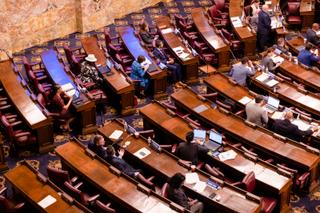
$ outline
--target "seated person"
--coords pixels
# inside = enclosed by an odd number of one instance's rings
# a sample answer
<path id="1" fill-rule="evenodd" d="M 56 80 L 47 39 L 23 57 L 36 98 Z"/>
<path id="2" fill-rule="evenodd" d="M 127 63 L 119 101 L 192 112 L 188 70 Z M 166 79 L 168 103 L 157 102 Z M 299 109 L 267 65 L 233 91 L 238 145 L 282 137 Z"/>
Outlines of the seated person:
<path id="1" fill-rule="evenodd" d="M 154 46 L 155 48 L 155 43 L 159 36 L 157 35 L 152 35 L 150 32 L 148 24 L 144 21 L 140 24 L 140 31 L 139 33 L 141 38 L 145 44 Z"/>
<path id="2" fill-rule="evenodd" d="M 63 90 L 61 86 L 57 85 L 55 85 L 52 90 L 49 96 L 49 100 L 51 100 L 51 104 L 50 111 L 54 112 L 55 113 L 59 113 L 59 118 L 66 120 L 65 124 L 62 127 L 63 130 L 67 131 L 71 131 L 70 127 L 70 123 L 74 120 L 74 116 L 70 113 L 70 106 L 72 102 L 73 98 L 74 97 L 69 97 Z"/>
<path id="3" fill-rule="evenodd" d="M 248 103 L 245 108 L 246 113 L 247 117 L 246 121 L 247 120 L 251 122 L 260 126 L 266 125 L 268 121 L 268 115 L 266 110 L 263 106 L 265 103 L 263 96 L 259 95 L 255 97 L 255 100 Z"/>
<path id="4" fill-rule="evenodd" d="M 93 141 L 88 144 L 88 148 L 95 153 L 100 157 L 105 160 L 106 160 L 107 155 L 106 152 L 105 141 L 103 136 L 99 135 L 95 135 L 93 139 Z"/>
<path id="5" fill-rule="evenodd" d="M 280 38 L 277 41 L 277 45 L 276 43 L 273 47 L 276 49 L 277 49 L 281 51 L 281 54 L 283 54 L 287 56 L 292 56 L 292 55 L 289 50 L 289 48 L 285 45 L 285 41 L 284 38 Z"/>
<path id="6" fill-rule="evenodd" d="M 205 154 L 209 151 L 207 147 L 203 145 L 201 145 L 196 141 L 194 141 L 194 135 L 193 131 L 191 131 L 186 134 L 186 142 L 180 142 L 175 152 L 176 155 L 180 158 L 185 161 L 191 162 L 193 166 L 194 165 L 197 165 L 199 160 L 200 155 L 201 156 L 205 156 Z"/>
<path id="7" fill-rule="evenodd" d="M 233 65 L 233 66 L 229 74 L 237 83 L 243 86 L 246 86 L 247 84 L 247 77 L 255 74 L 255 69 L 252 62 L 247 58 L 249 57 L 244 57 L 241 59 L 241 63 L 240 63 Z"/>
<path id="8" fill-rule="evenodd" d="M 113 146 L 112 145 L 108 145 L 106 151 L 106 159 L 109 163 L 122 172 L 127 175 L 131 177 L 136 178 L 140 180 L 147 185 L 153 187 L 154 184 L 148 179 L 145 178 L 141 173 L 142 171 L 138 169 L 135 169 L 125 161 L 122 158 L 124 154 L 124 149 L 120 149 L 118 152 L 118 156 L 116 156 L 116 152 Z"/>
<path id="9" fill-rule="evenodd" d="M 287 111 L 284 116 L 284 120 L 276 119 L 273 124 L 272 128 L 274 132 L 275 132 L 286 137 L 299 142 L 306 136 L 311 136 L 313 133 L 314 132 L 318 130 L 318 128 L 316 127 L 312 127 L 311 129 L 304 131 L 300 130 L 296 125 L 292 123 L 293 119 L 294 119 L 293 114 L 291 111 Z"/>
<path id="10" fill-rule="evenodd" d="M 138 56 L 137 60 L 133 61 L 132 66 L 132 70 L 130 75 L 131 79 L 136 80 L 140 80 L 139 85 L 144 88 L 144 90 L 148 89 L 149 84 L 149 80 L 146 75 L 148 67 L 144 67 L 143 68 L 142 63 L 146 61 L 146 59 L 144 56 L 140 55 L 141 56 Z"/>
<path id="11" fill-rule="evenodd" d="M 190 210 L 190 211 L 195 213 L 199 213 L 203 212 L 203 203 L 195 199 L 193 200 L 187 197 L 182 187 L 184 183 L 185 179 L 184 175 L 180 173 L 177 173 L 171 177 L 168 181 L 169 186 L 168 191 L 168 199 L 169 199 L 178 204 L 186 209 Z"/>
<path id="12" fill-rule="evenodd" d="M 313 23 L 312 27 L 307 30 L 306 35 L 307 41 L 317 46 L 320 45 L 320 40 L 317 34 L 318 31 L 319 33 L 319 24 L 317 23 Z"/>
<path id="13" fill-rule="evenodd" d="M 93 82 L 96 83 L 101 84 L 103 81 L 101 77 L 99 77 L 99 74 L 97 69 L 95 65 L 95 63 L 97 60 L 97 59 L 94 54 L 89 54 L 81 64 L 81 71 L 78 77 L 79 77 L 82 82 L 85 83 Z"/>
<path id="14" fill-rule="evenodd" d="M 162 63 L 167 66 L 170 71 L 172 72 L 172 76 L 173 80 L 177 87 L 178 87 L 178 84 L 176 84 L 182 80 L 182 73 L 180 64 L 176 63 L 175 63 L 174 59 L 168 57 L 164 51 L 163 48 L 163 43 L 161 40 L 157 40 L 156 43 L 156 47 L 153 52 L 154 56 Z"/>
<path id="15" fill-rule="evenodd" d="M 312 51 L 315 48 L 312 45 L 312 44 L 307 43 L 309 44 L 306 44 L 305 48 L 299 52 L 298 57 L 298 61 L 303 64 L 310 67 L 310 65 L 311 67 L 313 62 L 318 62 L 320 59 L 320 57 L 313 54 Z"/>
<path id="16" fill-rule="evenodd" d="M 263 57 L 261 61 L 261 65 L 265 67 L 265 69 L 271 72 L 273 72 L 275 69 L 279 67 L 281 63 L 279 61 L 276 65 L 273 61 L 272 58 L 277 55 L 274 54 L 274 48 L 270 47 L 272 48 L 268 48 L 266 52 L 264 57 Z"/>

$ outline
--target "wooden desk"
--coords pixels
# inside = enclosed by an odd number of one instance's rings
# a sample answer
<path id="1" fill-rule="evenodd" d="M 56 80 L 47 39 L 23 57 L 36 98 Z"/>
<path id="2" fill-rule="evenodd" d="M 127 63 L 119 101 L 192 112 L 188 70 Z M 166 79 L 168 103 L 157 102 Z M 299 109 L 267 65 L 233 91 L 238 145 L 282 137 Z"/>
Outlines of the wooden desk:
<path id="1" fill-rule="evenodd" d="M 315 10 L 315 1 L 313 0 L 301 0 L 300 3 L 300 16 L 302 16 L 302 31 L 305 32 L 310 27 L 311 27 L 314 22 Z"/>
<path id="2" fill-rule="evenodd" d="M 309 171 L 311 176 L 311 183 L 309 189 L 310 191 L 318 185 L 318 179 L 319 175 L 318 172 L 319 156 L 313 153 L 304 145 L 289 141 L 284 141 L 274 134 L 267 130 L 257 126 L 254 127 L 244 122 L 244 120 L 221 109 L 213 109 L 208 101 L 202 100 L 190 89 L 186 87 L 172 94 L 171 96 L 177 106 L 186 110 L 195 116 L 200 120 L 209 125 L 224 132 L 231 137 L 242 142 L 286 163 L 292 167 L 304 171 Z M 305 159 L 302 162 L 301 159 Z"/>
<path id="3" fill-rule="evenodd" d="M 107 90 L 108 90 L 107 94 L 109 99 L 110 99 L 110 103 L 114 104 L 116 108 L 121 108 L 121 114 L 124 115 L 132 114 L 135 112 L 134 103 L 134 85 L 125 74 L 117 70 L 113 66 L 112 71 L 113 75 L 102 74 L 104 79 L 107 84 Z M 96 64 L 99 64 L 105 67 L 106 65 L 106 59 L 104 51 L 98 46 L 98 41 L 96 37 L 84 37 L 86 38 L 81 38 L 81 42 L 86 53 L 89 54 L 93 54 L 96 56 L 97 60 Z"/>
<path id="4" fill-rule="evenodd" d="M 8 170 L 9 170 L 5 157 L 4 149 L 3 146 L 4 142 L 3 140 L 3 136 L 1 136 L 0 139 L 0 175 L 3 171 L 4 172 Z"/>
<path id="5" fill-rule="evenodd" d="M 0 80 L 2 85 L 8 96 L 14 105 L 20 115 L 26 123 L 31 129 L 35 131 L 37 139 L 39 146 L 39 153 L 45 153 L 51 151 L 54 147 L 52 119 L 46 116 L 37 105 L 33 102 L 31 98 L 18 80 L 18 75 L 16 75 L 13 69 L 12 61 L 8 60 L 0 62 Z"/>
<path id="6" fill-rule="evenodd" d="M 290 50 L 291 51 L 295 53 L 297 56 L 301 50 L 304 49 L 305 45 L 304 38 L 300 36 L 296 36 L 298 37 L 295 37 L 289 40 L 286 40 L 286 44 L 287 44 Z"/>
<path id="7" fill-rule="evenodd" d="M 216 157 L 207 156 L 214 165 L 224 169 L 229 172 L 231 170 L 234 178 L 238 173 L 241 179 L 242 178 L 251 171 L 255 171 L 258 186 L 269 192 L 271 191 L 273 198 L 274 196 L 278 200 L 280 212 L 288 212 L 289 208 L 290 191 L 292 183 L 291 179 L 284 176 L 278 173 L 277 168 L 260 160 L 255 162 L 244 156 L 242 152 L 226 145 L 224 145 L 224 149 L 232 149 L 237 152 L 237 156 L 234 160 L 229 160 L 222 162 Z M 147 105 L 139 110 L 144 120 L 144 123 L 156 130 L 156 138 L 160 137 L 158 141 L 162 140 L 162 135 L 169 135 L 172 137 L 166 141 L 170 143 L 175 143 L 175 141 L 181 141 L 185 142 L 185 136 L 188 132 L 194 130 L 187 121 L 176 115 L 169 114 L 165 107 L 158 103 L 154 102 Z M 164 115 L 160 117 L 166 118 L 159 123 L 158 114 Z M 172 165 L 171 163 L 166 165 Z"/>
<path id="8" fill-rule="evenodd" d="M 79 91 L 80 95 L 81 102 L 77 104 L 75 101 L 72 104 L 75 109 L 76 109 L 77 115 L 82 133 L 82 134 L 86 134 L 91 133 L 96 131 L 96 120 L 95 103 L 88 99 L 86 95 Z M 78 90 L 71 76 L 70 76 L 65 72 L 64 68 L 60 63 L 58 59 L 57 53 L 53 50 L 49 50 L 41 53 L 42 62 L 52 80 L 56 84 L 61 86 L 69 83 L 77 90 Z"/>
<path id="9" fill-rule="evenodd" d="M 201 8 L 195 8 L 191 10 L 191 15 L 194 23 L 199 33 L 209 46 L 218 56 L 218 62 L 219 64 L 218 71 L 228 71 L 230 70 L 229 59 L 229 54 L 230 48 L 219 35 L 218 36 L 212 27 L 211 27 L 205 14 L 205 11 Z"/>
<path id="10" fill-rule="evenodd" d="M 157 69 L 156 71 L 148 72 L 147 73 L 150 78 L 152 81 L 152 85 L 154 97 L 156 99 L 160 99 L 167 96 L 166 92 L 167 86 L 167 75 L 166 71 L 162 70 L 157 66 L 155 61 L 150 57 L 148 53 L 141 45 L 139 40 L 135 35 L 134 29 L 132 27 L 126 26 L 127 27 L 122 27 L 118 28 L 118 31 L 120 36 L 128 51 L 132 56 L 132 57 L 136 59 L 141 55 L 145 56 L 145 58 L 151 62 Z"/>
<path id="11" fill-rule="evenodd" d="M 236 33 L 238 37 L 244 44 L 244 55 L 247 56 L 254 56 L 256 53 L 256 34 L 252 32 L 252 31 L 249 26 L 238 27 L 234 27 L 234 26 L 231 20 L 231 24 Z M 243 12 L 243 0 L 230 0 L 229 5 L 229 15 L 230 19 L 233 17 L 241 17 L 241 16 Z"/>
<path id="12" fill-rule="evenodd" d="M 286 81 L 279 82 L 276 86 L 279 88 L 274 93 L 273 88 L 269 87 L 265 84 L 255 79 L 262 73 L 258 72 L 251 78 L 253 83 L 260 88 L 261 88 L 269 93 L 273 93 L 277 94 L 279 99 L 285 101 L 283 102 L 289 103 L 312 114 L 316 117 L 320 118 L 320 101 L 319 97 L 312 93 L 309 93 L 305 91 L 298 89 L 298 87 Z"/>
<path id="13" fill-rule="evenodd" d="M 114 174 L 109 165 L 96 156 L 92 157 L 88 156 L 85 152 L 86 147 L 85 147 L 74 141 L 71 141 L 56 148 L 56 153 L 61 159 L 63 163 L 96 187 L 100 191 L 111 199 L 121 205 L 130 212 L 161 212 L 161 205 L 168 209 L 168 212 L 177 212 L 169 208 L 169 201 L 152 191 L 148 194 L 138 189 L 138 184 L 135 180 L 123 175 L 118 175 Z"/>
<path id="14" fill-rule="evenodd" d="M 197 82 L 198 80 L 198 70 L 199 58 L 192 55 L 190 50 L 185 46 L 180 37 L 174 33 L 174 26 L 171 25 L 170 18 L 167 16 L 161 16 L 155 20 L 156 24 L 161 36 L 165 43 L 167 43 L 172 54 L 182 66 L 184 74 L 184 79 L 188 82 Z M 177 55 L 173 49 L 177 47 L 181 47 L 183 48 L 185 53 L 190 53 L 190 54 L 187 58 L 183 59 L 182 59 Z M 163 33 L 164 28 L 165 29 L 172 29 L 172 32 L 167 33 Z"/>
<path id="15" fill-rule="evenodd" d="M 210 187 L 206 187 L 204 191 L 200 193 L 195 191 L 193 188 L 195 184 L 184 184 L 185 188 L 193 194 L 198 199 L 205 203 L 206 208 L 207 212 L 209 210 L 214 211 L 219 210 L 225 212 L 259 212 L 260 207 L 258 203 L 245 198 L 245 193 L 240 192 L 230 185 L 225 183 L 219 190 L 215 190 Z M 159 153 L 150 148 L 147 141 L 141 138 L 135 138 L 134 136 L 130 136 L 126 133 L 124 133 L 123 137 L 132 142 L 126 149 L 126 152 L 130 154 L 135 160 L 140 162 L 144 164 L 144 166 L 156 171 L 159 175 L 156 177 L 163 176 L 166 178 L 172 177 L 175 173 L 179 172 L 183 174 L 191 172 L 186 168 L 179 164 L 177 158 L 169 154 L 164 150 Z M 112 134 L 114 130 L 123 130 L 123 124 L 116 121 L 111 122 L 98 130 L 100 134 L 104 135 L 107 140 L 111 143 L 113 142 L 108 138 Z M 140 160 L 133 154 L 142 148 L 147 148 L 151 153 L 146 157 Z M 209 179 L 209 176 L 202 172 L 198 171 L 199 179 L 205 182 Z M 220 202 L 210 199 L 209 197 L 213 192 L 221 196 Z"/>
<path id="16" fill-rule="evenodd" d="M 9 183 L 31 204 L 40 212 L 48 212 L 53 213 L 66 212 L 70 213 L 81 212 L 92 212 L 86 208 L 73 199 L 71 200 L 72 204 L 66 201 L 58 193 L 66 194 L 62 191 L 50 181 L 42 182 L 39 180 L 37 171 L 31 167 L 28 163 L 24 161 L 21 165 L 9 170 L 4 176 Z M 45 209 L 41 207 L 38 203 L 42 200 L 49 195 L 50 195 L 56 199 L 56 201 Z"/>

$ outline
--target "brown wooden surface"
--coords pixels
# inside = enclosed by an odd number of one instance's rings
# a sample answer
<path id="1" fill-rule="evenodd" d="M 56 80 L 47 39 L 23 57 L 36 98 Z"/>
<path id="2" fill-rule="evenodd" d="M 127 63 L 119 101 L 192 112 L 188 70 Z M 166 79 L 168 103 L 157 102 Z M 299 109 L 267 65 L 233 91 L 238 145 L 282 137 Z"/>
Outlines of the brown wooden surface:
<path id="1" fill-rule="evenodd" d="M 56 148 L 56 152 L 57 154 L 65 164 L 73 170 L 95 186 L 103 193 L 112 197 L 113 202 L 116 202 L 132 211 L 139 212 L 147 212 L 151 210 L 156 211 L 156 206 L 159 202 L 167 206 L 169 205 L 168 202 L 163 200 L 160 196 L 151 194 L 149 196 L 141 191 L 137 190 L 137 183 L 130 180 L 122 175 L 118 176 L 111 172 L 108 165 L 99 159 L 89 157 L 85 152 L 84 147 L 73 141 L 67 143 Z"/>
<path id="2" fill-rule="evenodd" d="M 228 167 L 229 171 L 231 167 L 232 169 L 243 174 L 243 176 L 251 171 L 255 171 L 256 178 L 260 185 L 262 184 L 265 189 L 270 190 L 274 193 L 274 197 L 278 197 L 279 201 L 279 205 L 282 212 L 288 212 L 290 205 L 289 207 L 290 188 L 291 190 L 292 181 L 288 178 L 278 173 L 277 172 L 276 168 L 261 161 L 255 162 L 247 158 L 240 152 L 234 149 L 232 149 L 238 153 L 235 159 L 229 160 L 223 162 L 218 159 L 220 158 L 213 158 L 217 161 L 220 161 L 223 167 Z M 157 129 L 161 129 L 161 132 L 158 134 L 163 134 L 170 135 L 178 141 L 185 141 L 185 136 L 188 132 L 194 129 L 190 126 L 189 126 L 188 122 L 181 118 L 175 115 L 171 115 L 167 112 L 166 108 L 162 106 L 158 103 L 154 102 L 155 103 L 151 103 L 140 109 L 140 113 L 144 119 L 144 123 L 149 123 Z M 159 113 L 161 113 L 161 117 L 166 118 L 161 121 L 157 118 Z M 226 144 L 224 147 L 230 149 Z M 171 125 L 167 125 L 170 123 Z"/>
<path id="3" fill-rule="evenodd" d="M 229 209 L 232 211 L 241 212 L 259 212 L 259 204 L 245 198 L 245 194 L 236 191 L 229 186 L 222 186 L 220 190 L 215 190 L 210 187 L 206 187 L 204 191 L 200 193 L 196 192 L 193 188 L 195 184 L 185 184 L 185 188 L 186 187 L 193 191 L 196 197 L 205 197 L 208 205 L 215 206 L 215 208 L 224 210 Z M 135 138 L 134 136 L 130 136 L 126 133 L 124 133 L 123 137 L 128 139 L 125 139 L 132 142 L 125 150 L 132 155 L 136 152 L 142 148 L 146 148 L 152 153 L 141 160 L 142 160 L 144 164 L 155 169 L 169 178 L 178 172 L 185 174 L 190 172 L 189 170 L 178 164 L 178 160 L 174 158 L 163 152 L 159 153 L 148 147 L 147 141 L 141 138 Z M 116 121 L 114 121 L 97 130 L 101 134 L 108 138 L 114 130 L 123 130 L 123 125 Z M 209 197 L 213 192 L 221 196 L 219 203 L 215 201 L 210 199 Z M 203 174 L 198 171 L 199 179 L 205 182 L 208 180 L 209 176 Z M 220 205 L 224 206 L 221 209 Z M 152 108 L 156 110 L 156 108 Z"/>
<path id="4" fill-rule="evenodd" d="M 198 68 L 199 58 L 196 56 L 195 58 L 179 37 L 174 33 L 174 26 L 171 24 L 170 19 L 168 16 L 161 16 L 154 20 L 155 21 L 161 35 L 164 40 L 168 45 L 172 53 L 175 57 L 178 62 L 183 66 L 184 74 L 184 78 L 189 82 L 194 82 L 198 80 Z M 180 46 L 183 48 L 185 52 L 191 54 L 185 59 L 181 59 L 172 49 Z M 168 28 L 172 28 L 173 32 L 164 34 L 160 31 Z"/>
<path id="5" fill-rule="evenodd" d="M 201 8 L 195 8 L 191 10 L 191 14 L 194 24 L 198 30 L 198 31 L 202 37 L 215 53 L 217 53 L 218 57 L 218 61 L 219 65 L 218 70 L 221 71 L 227 71 L 230 69 L 229 60 L 229 54 L 230 48 L 219 35 L 216 34 L 216 33 L 210 25 L 203 9 Z"/>
<path id="6" fill-rule="evenodd" d="M 304 31 L 304 32 L 312 25 L 314 21 L 315 11 L 315 1 L 309 0 L 301 0 L 300 3 L 300 15 L 302 18 L 302 31 Z"/>
<path id="7" fill-rule="evenodd" d="M 46 116 L 36 104 L 32 101 L 31 97 L 26 94 L 26 90 L 21 84 L 18 80 L 18 75 L 14 71 L 12 62 L 9 60 L 0 62 L 0 79 L 1 83 L 9 98 L 11 100 L 18 112 L 29 127 L 36 132 L 37 141 L 39 145 L 39 151 L 42 153 L 50 151 L 54 148 L 53 142 L 53 134 L 52 119 L 47 117 Z"/>
<path id="8" fill-rule="evenodd" d="M 4 175 L 7 181 L 16 189 L 34 206 L 41 212 L 53 212 L 57 213 L 64 212 L 68 213 L 77 212 L 85 212 L 74 205 L 71 205 L 61 198 L 57 191 L 48 184 L 38 181 L 37 174 L 32 171 L 28 166 L 24 164 L 11 169 Z M 37 203 L 45 198 L 45 197 L 50 195 L 56 199 L 56 202 L 44 209 Z"/>
<path id="9" fill-rule="evenodd" d="M 300 49 L 304 48 L 305 44 L 304 42 L 304 38 L 300 36 L 296 36 L 298 37 L 295 37 L 289 40 L 286 40 L 287 45 L 289 46 L 290 50 L 291 51 L 295 53 L 297 56 L 299 53 L 299 49 Z"/>
<path id="10" fill-rule="evenodd" d="M 274 136 L 270 132 L 258 127 L 254 128 L 246 124 L 243 120 L 238 117 L 228 114 L 217 109 L 213 109 L 208 102 L 200 100 L 194 92 L 187 88 L 185 88 L 176 92 L 171 95 L 172 98 L 178 106 L 185 109 L 207 124 L 223 131 L 227 134 L 242 141 L 247 144 L 273 156 L 287 162 L 289 164 L 305 171 L 310 171 L 311 175 L 311 183 L 310 190 L 314 189 L 318 184 L 318 171 L 319 157 L 316 155 L 304 149 L 303 145 L 289 142 L 291 141 L 283 141 Z M 195 108 L 200 106 L 204 105 L 207 109 L 199 113 L 194 111 Z M 305 159 L 302 162 L 301 159 Z"/>

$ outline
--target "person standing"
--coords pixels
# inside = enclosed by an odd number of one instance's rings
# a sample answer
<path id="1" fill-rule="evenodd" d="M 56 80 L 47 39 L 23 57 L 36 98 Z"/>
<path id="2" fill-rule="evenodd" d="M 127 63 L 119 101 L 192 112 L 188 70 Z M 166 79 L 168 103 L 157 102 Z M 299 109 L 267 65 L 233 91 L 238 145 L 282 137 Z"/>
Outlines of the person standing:
<path id="1" fill-rule="evenodd" d="M 269 43 L 269 38 L 271 34 L 271 19 L 268 13 L 268 9 L 270 8 L 266 4 L 262 6 L 262 10 L 259 12 L 258 17 L 257 37 L 257 47 L 259 52 L 263 51 L 268 47 Z"/>

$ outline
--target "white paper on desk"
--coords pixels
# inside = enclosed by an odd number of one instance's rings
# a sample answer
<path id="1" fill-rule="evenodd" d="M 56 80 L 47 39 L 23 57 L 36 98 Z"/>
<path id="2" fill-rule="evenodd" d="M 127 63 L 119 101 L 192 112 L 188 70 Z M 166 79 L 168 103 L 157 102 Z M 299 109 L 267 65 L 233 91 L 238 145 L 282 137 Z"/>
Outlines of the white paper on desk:
<path id="1" fill-rule="evenodd" d="M 256 80 L 261 81 L 259 82 L 263 82 L 270 77 L 269 76 L 267 73 L 264 73 L 260 74 L 257 78 L 256 76 Z"/>
<path id="2" fill-rule="evenodd" d="M 142 148 L 136 152 L 133 154 L 140 159 L 141 159 L 147 156 L 151 153 L 147 148 L 144 147 Z"/>
<path id="3" fill-rule="evenodd" d="M 274 56 L 276 57 L 272 57 L 273 62 L 276 63 L 282 63 L 284 60 L 285 59 L 280 56 Z"/>
<path id="4" fill-rule="evenodd" d="M 45 209 L 46 208 L 56 202 L 56 199 L 50 195 L 46 196 L 45 198 L 38 202 L 38 206 L 39 205 L 43 208 Z"/>
<path id="5" fill-rule="evenodd" d="M 196 113 L 200 113 L 208 109 L 205 105 L 202 104 L 198 106 L 193 109 Z"/>
<path id="6" fill-rule="evenodd" d="M 186 173 L 185 176 L 186 177 L 185 182 L 187 184 L 192 184 L 196 183 L 200 181 L 199 178 L 198 174 L 193 172 L 194 173 Z"/>
<path id="7" fill-rule="evenodd" d="M 72 97 L 76 92 L 76 90 L 74 89 L 70 89 L 72 90 L 69 90 L 65 92 L 67 96 Z"/>
<path id="8" fill-rule="evenodd" d="M 271 80 L 267 82 L 266 83 L 267 86 L 272 87 L 279 83 L 280 82 L 274 79 Z"/>
<path id="9" fill-rule="evenodd" d="M 232 21 L 234 27 L 242 27 L 243 25 L 241 20 L 240 17 L 231 17 L 231 21 Z"/>
<path id="10" fill-rule="evenodd" d="M 206 182 L 200 181 L 199 181 L 194 185 L 193 189 L 198 192 L 200 193 L 203 192 L 207 185 Z"/>
<path id="11" fill-rule="evenodd" d="M 152 63 L 149 59 L 145 58 L 147 59 L 140 65 L 145 66 L 153 64 Z"/>
<path id="12" fill-rule="evenodd" d="M 177 53 L 179 52 L 183 52 L 184 50 L 184 48 L 180 46 L 173 48 L 173 51 Z"/>
<path id="13" fill-rule="evenodd" d="M 111 139 L 117 140 L 122 136 L 123 132 L 124 131 L 118 130 L 114 130 L 113 133 L 108 137 Z"/>
<path id="14" fill-rule="evenodd" d="M 62 85 L 61 88 L 64 92 L 66 92 L 70 90 L 73 90 L 74 88 L 72 84 L 70 83 L 69 83 Z"/>
<path id="15" fill-rule="evenodd" d="M 232 150 L 228 150 L 228 151 L 220 153 L 218 156 L 221 161 L 227 161 L 225 160 L 236 159 L 234 158 L 238 155 L 237 154 L 236 152 Z"/>
<path id="16" fill-rule="evenodd" d="M 178 54 L 179 57 L 183 59 L 187 58 L 190 54 L 188 53 L 183 52 L 180 54 Z"/>
<path id="17" fill-rule="evenodd" d="M 276 111 L 272 114 L 271 118 L 274 119 L 282 119 L 285 112 L 282 112 Z"/>
<path id="18" fill-rule="evenodd" d="M 246 96 L 245 96 L 239 100 L 240 103 L 244 105 L 245 105 L 252 101 L 253 99 L 250 98 Z"/>
<path id="19" fill-rule="evenodd" d="M 292 122 L 292 124 L 297 125 L 300 130 L 305 131 L 307 130 L 312 126 L 307 123 L 299 119 L 294 119 Z"/>
<path id="20" fill-rule="evenodd" d="M 168 206 L 160 202 L 158 203 L 153 207 L 151 208 L 153 209 L 148 210 L 148 213 L 160 213 L 158 212 L 165 213 L 173 213 L 177 211 L 175 211 Z"/>
<path id="21" fill-rule="evenodd" d="M 272 1 L 265 1 L 265 4 L 272 5 Z"/>
<path id="22" fill-rule="evenodd" d="M 162 34 L 166 34 L 171 33 L 173 32 L 173 28 L 165 28 L 167 29 L 162 29 L 161 32 Z"/>

